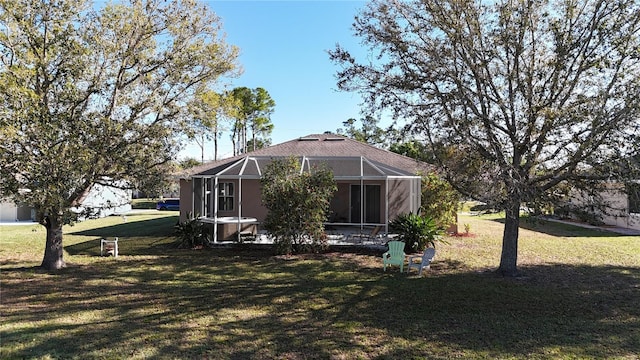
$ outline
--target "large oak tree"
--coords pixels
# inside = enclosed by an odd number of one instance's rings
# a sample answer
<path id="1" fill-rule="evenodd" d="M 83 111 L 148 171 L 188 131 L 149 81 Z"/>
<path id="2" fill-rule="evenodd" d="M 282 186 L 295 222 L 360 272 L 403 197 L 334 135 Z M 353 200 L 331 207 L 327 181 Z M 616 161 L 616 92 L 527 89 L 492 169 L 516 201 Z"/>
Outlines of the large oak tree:
<path id="1" fill-rule="evenodd" d="M 417 140 L 421 139 L 433 149 L 449 178 L 463 193 L 499 206 L 507 212 L 499 272 L 507 276 L 517 275 L 518 228 L 521 205 L 550 197 L 558 187 L 577 186 L 620 177 L 621 162 L 637 151 L 640 115 L 640 2 L 633 0 L 504 0 L 499 1 L 459 0 L 374 0 L 355 19 L 354 32 L 373 53 L 368 59 L 357 59 L 339 46 L 329 54 L 342 67 L 338 74 L 338 86 L 344 90 L 361 92 L 372 110 L 392 110 L 397 119 L 406 119 Z"/>
<path id="2" fill-rule="evenodd" d="M 42 267 L 53 270 L 63 267 L 62 226 L 71 216 L 69 208 L 78 205 L 92 184 L 153 176 L 159 165 L 167 163 L 177 148 L 174 138 L 195 88 L 204 84 L 211 84 L 236 68 L 237 49 L 226 44 L 221 36 L 219 19 L 204 5 L 194 0 L 137 0 L 113 2 L 98 10 L 90 1 L 72 0 L 0 0 L 0 194 L 35 206 L 39 220 L 46 228 L 46 244 Z"/>

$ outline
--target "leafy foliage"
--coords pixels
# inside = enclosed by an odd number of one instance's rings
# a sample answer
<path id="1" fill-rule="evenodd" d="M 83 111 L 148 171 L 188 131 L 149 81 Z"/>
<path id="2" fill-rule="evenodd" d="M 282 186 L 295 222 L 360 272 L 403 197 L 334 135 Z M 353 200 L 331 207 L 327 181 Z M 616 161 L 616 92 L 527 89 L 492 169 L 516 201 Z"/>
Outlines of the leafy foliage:
<path id="1" fill-rule="evenodd" d="M 395 153 L 409 157 L 418 160 L 429 163 L 435 163 L 434 156 L 430 154 L 430 148 L 423 142 L 415 140 L 411 140 L 409 141 L 403 141 L 395 142 L 390 146 L 389 150 Z"/>
<path id="2" fill-rule="evenodd" d="M 484 2 L 474 1 L 411 1 L 374 0 L 355 18 L 354 31 L 370 49 L 377 61 L 359 61 L 339 45 L 329 56 L 343 68 L 337 73 L 339 89 L 362 92 L 370 112 L 390 110 L 397 119 L 407 119 L 405 126 L 430 147 L 446 177 L 461 194 L 506 210 L 506 221 L 499 271 L 508 276 L 517 274 L 517 259 L 519 212 L 522 203 L 543 203 L 552 198 L 555 188 L 564 183 L 577 187 L 594 187 L 598 180 L 622 178 L 628 175 L 620 165 L 639 151 L 640 117 L 640 52 L 640 2 L 633 0 L 610 1 L 594 0 L 549 0 Z"/>
<path id="3" fill-rule="evenodd" d="M 178 240 L 178 246 L 184 248 L 193 248 L 208 244 L 209 235 L 206 227 L 202 222 L 198 220 L 198 216 L 194 216 L 190 213 L 187 220 L 186 220 L 175 225 L 175 233 Z"/>
<path id="4" fill-rule="evenodd" d="M 234 155 L 256 150 L 263 146 L 270 144 L 270 135 L 273 129 L 270 117 L 274 110 L 275 102 L 264 88 L 259 87 L 254 89 L 243 87 L 239 87 L 233 89 L 227 96 L 232 98 L 235 108 L 232 112 L 233 116 L 232 135 L 232 139 L 234 146 Z"/>
<path id="5" fill-rule="evenodd" d="M 179 161 L 178 164 L 179 168 L 183 170 L 188 169 L 202 164 L 201 163 L 200 161 L 194 158 L 189 157 Z"/>
<path id="6" fill-rule="evenodd" d="M 400 215 L 389 224 L 391 231 L 399 234 L 400 240 L 405 242 L 405 253 L 413 253 L 423 251 L 429 245 L 435 248 L 435 242 L 438 241 L 443 233 L 442 229 L 433 218 L 412 213 L 407 213 Z"/>
<path id="7" fill-rule="evenodd" d="M 421 210 L 424 215 L 433 219 L 440 228 L 444 229 L 457 222 L 456 215 L 459 208 L 460 200 L 460 195 L 447 181 L 441 178 L 436 173 L 430 173 L 422 176 L 421 182 Z"/>
<path id="8" fill-rule="evenodd" d="M 39 220 L 47 227 L 47 244 L 42 266 L 49 269 L 63 268 L 62 227 L 68 209 L 79 204 L 91 186 L 98 182 L 143 179 L 151 184 L 161 184 L 162 165 L 168 163 L 177 149 L 176 136 L 181 130 L 181 118 L 186 115 L 186 105 L 197 86 L 215 83 L 221 76 L 231 73 L 236 66 L 237 49 L 226 45 L 220 36 L 218 18 L 205 6 L 195 1 L 166 2 L 151 0 L 109 3 L 103 8 L 92 7 L 89 2 L 73 0 L 48 1 L 32 0 L 18 1 L 0 0 L 0 135 L 3 140 L 0 146 L 0 193 L 36 207 Z"/>
<path id="9" fill-rule="evenodd" d="M 284 159 L 276 159 L 266 168 L 261 180 L 262 186 L 262 202 L 269 211 L 263 225 L 274 239 L 278 253 L 287 254 L 294 252 L 316 252 L 324 248 L 327 244 L 323 224 L 327 219 L 330 202 L 337 187 L 334 181 L 332 171 L 324 167 L 316 168 L 302 172 L 300 163 L 295 157 Z"/>
<path id="10" fill-rule="evenodd" d="M 361 126 L 359 129 L 356 125 L 358 120 L 351 118 L 343 122 L 344 129 L 342 128 L 337 129 L 337 133 L 358 141 L 368 144 L 381 147 L 385 147 L 390 138 L 388 131 L 378 126 L 379 119 L 372 116 L 366 116 L 359 120 Z"/>
<path id="11" fill-rule="evenodd" d="M 229 115 L 234 101 L 224 94 L 220 94 L 208 88 L 199 88 L 196 92 L 194 98 L 189 104 L 190 119 L 186 123 L 186 134 L 189 139 L 194 140 L 200 148 L 201 152 L 201 157 L 200 161 L 203 162 L 205 157 L 204 151 L 207 140 L 213 140 L 214 147 L 213 159 L 217 161 L 218 153 L 218 140 L 223 129 L 221 120 Z"/>

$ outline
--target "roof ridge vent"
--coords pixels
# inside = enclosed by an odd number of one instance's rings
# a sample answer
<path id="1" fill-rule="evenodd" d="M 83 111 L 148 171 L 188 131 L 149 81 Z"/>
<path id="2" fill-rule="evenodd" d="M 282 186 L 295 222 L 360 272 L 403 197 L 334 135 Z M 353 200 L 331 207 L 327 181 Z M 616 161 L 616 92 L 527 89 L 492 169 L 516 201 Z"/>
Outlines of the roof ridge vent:
<path id="1" fill-rule="evenodd" d="M 316 137 L 302 137 L 297 140 L 301 141 L 320 141 L 320 139 Z"/>
<path id="2" fill-rule="evenodd" d="M 323 140 L 325 141 L 344 141 L 345 139 L 346 138 L 338 137 L 328 137 Z"/>

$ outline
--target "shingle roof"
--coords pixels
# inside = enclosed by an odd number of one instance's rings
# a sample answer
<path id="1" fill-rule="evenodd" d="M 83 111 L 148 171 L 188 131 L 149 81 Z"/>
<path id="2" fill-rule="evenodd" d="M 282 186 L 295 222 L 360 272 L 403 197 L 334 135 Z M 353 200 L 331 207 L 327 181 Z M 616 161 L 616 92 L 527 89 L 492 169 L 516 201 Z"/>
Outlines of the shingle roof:
<path id="1" fill-rule="evenodd" d="M 318 157 L 361 157 L 414 174 L 427 171 L 434 171 L 430 165 L 420 161 L 366 144 L 346 137 L 334 134 L 313 134 L 296 139 L 233 157 L 203 164 L 186 170 L 182 177 L 186 178 L 200 174 L 212 174 L 222 170 L 229 165 L 247 156 L 274 157 L 299 156 Z"/>

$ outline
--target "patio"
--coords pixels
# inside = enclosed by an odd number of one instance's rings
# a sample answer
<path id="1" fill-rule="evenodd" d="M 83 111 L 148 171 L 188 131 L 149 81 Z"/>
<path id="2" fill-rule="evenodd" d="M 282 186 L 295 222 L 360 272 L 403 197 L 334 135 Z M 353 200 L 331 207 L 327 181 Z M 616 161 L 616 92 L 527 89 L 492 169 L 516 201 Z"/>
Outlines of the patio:
<path id="1" fill-rule="evenodd" d="M 326 232 L 328 245 L 333 246 L 359 246 L 377 249 L 386 249 L 386 242 L 397 236 L 396 234 L 387 234 L 380 232 L 373 236 L 371 235 L 376 227 L 365 227 L 361 230 L 358 225 L 353 225 L 349 226 L 341 225 L 337 226 L 333 225 L 326 225 Z M 273 240 L 265 230 L 258 230 L 255 235 L 249 236 L 243 236 L 239 242 L 237 239 L 231 240 L 217 241 L 210 243 L 210 246 L 227 246 L 233 244 L 240 243 L 262 245 L 266 245 L 273 244 Z"/>
<path id="2" fill-rule="evenodd" d="M 416 212 L 420 204 L 420 177 L 361 156 L 300 156 L 302 171 L 313 171 L 316 167 L 326 166 L 332 170 L 338 189 L 331 204 L 330 215 L 326 226 L 329 243 L 344 245 L 380 245 L 386 242 L 385 237 L 377 234 L 388 234 L 390 219 L 401 213 Z M 249 241 L 250 237 L 255 236 L 255 243 L 270 243 L 268 236 L 258 228 L 268 212 L 261 203 L 260 180 L 263 171 L 275 158 L 270 156 L 246 156 L 234 161 L 192 176 L 193 184 L 190 195 L 193 200 L 191 212 L 199 215 L 200 222 L 212 224 L 212 238 L 214 243 L 240 242 Z M 375 236 L 367 237 L 376 228 Z"/>

